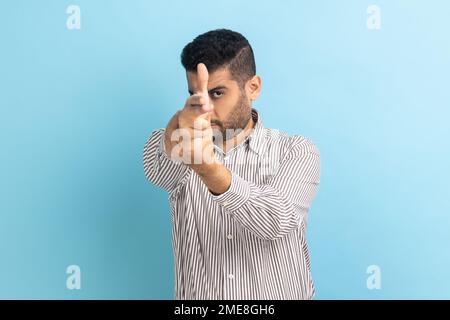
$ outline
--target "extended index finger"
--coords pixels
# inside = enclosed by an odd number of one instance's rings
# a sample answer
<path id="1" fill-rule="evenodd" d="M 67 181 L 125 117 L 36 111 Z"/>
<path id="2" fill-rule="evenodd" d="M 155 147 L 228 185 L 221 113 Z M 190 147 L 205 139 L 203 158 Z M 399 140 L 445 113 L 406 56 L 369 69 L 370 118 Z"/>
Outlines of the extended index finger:
<path id="1" fill-rule="evenodd" d="M 200 62 L 197 66 L 197 73 L 198 87 L 201 92 L 207 94 L 208 90 L 207 89 L 208 80 L 209 76 L 207 68 L 205 64 L 201 63 Z"/>

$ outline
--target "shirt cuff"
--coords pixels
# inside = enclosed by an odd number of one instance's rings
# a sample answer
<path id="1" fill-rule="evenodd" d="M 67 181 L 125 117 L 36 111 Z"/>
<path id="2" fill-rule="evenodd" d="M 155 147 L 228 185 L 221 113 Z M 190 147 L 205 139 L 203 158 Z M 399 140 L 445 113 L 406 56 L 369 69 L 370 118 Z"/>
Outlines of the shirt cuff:
<path id="1" fill-rule="evenodd" d="M 213 200 L 221 206 L 231 212 L 237 209 L 242 206 L 247 202 L 250 197 L 250 186 L 249 182 L 240 177 L 234 173 L 231 173 L 231 182 L 230 186 L 227 191 L 219 195 L 214 195 L 210 193 Z"/>
<path id="2" fill-rule="evenodd" d="M 158 148 L 159 153 L 164 155 L 166 154 L 165 151 L 165 133 L 166 132 L 162 131 L 161 138 L 159 144 L 159 150 Z"/>
<path id="3" fill-rule="evenodd" d="M 161 133 L 160 140 L 158 146 L 157 153 L 159 158 L 157 159 L 161 160 L 164 159 L 168 160 L 172 160 L 167 156 L 165 149 L 166 151 L 165 144 L 165 130 L 163 129 L 161 130 L 160 128 Z"/>

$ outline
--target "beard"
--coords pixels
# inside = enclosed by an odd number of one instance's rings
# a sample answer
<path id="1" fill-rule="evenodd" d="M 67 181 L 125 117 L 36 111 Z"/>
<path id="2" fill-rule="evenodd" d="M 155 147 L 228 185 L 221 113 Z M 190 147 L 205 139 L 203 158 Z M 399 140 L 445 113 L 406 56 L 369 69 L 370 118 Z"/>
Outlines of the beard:
<path id="1" fill-rule="evenodd" d="M 224 142 L 232 138 L 241 132 L 247 125 L 251 117 L 251 106 L 245 95 L 245 93 L 241 91 L 241 94 L 239 100 L 233 108 L 228 117 L 225 121 L 216 120 L 211 123 L 213 124 L 217 124 L 218 128 L 213 128 L 213 141 L 216 142 L 220 141 Z"/>

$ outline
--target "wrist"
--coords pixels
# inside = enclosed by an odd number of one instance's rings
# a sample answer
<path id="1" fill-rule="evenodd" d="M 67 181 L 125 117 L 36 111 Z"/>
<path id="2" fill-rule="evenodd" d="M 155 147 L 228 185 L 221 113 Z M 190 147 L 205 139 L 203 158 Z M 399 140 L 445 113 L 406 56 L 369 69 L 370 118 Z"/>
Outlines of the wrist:
<path id="1" fill-rule="evenodd" d="M 191 167 L 200 177 L 203 177 L 210 176 L 216 173 L 219 173 L 220 167 L 223 164 L 216 162 L 209 163 L 205 162 L 201 164 L 192 164 Z"/>

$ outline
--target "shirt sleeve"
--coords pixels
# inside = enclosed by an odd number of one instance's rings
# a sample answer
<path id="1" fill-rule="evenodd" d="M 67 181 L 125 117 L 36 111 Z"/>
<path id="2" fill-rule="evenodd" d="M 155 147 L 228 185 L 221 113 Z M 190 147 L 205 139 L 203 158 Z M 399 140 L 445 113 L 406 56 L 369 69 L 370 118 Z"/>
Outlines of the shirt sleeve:
<path id="1" fill-rule="evenodd" d="M 189 172 L 189 167 L 180 162 L 172 161 L 167 155 L 165 151 L 164 135 L 165 129 L 155 129 L 144 146 L 143 157 L 144 172 L 147 179 L 155 185 L 164 189 L 170 193 L 174 191 L 180 186 L 187 176 Z"/>
<path id="2" fill-rule="evenodd" d="M 278 170 L 266 185 L 257 185 L 240 177 L 235 173 L 231 172 L 232 178 L 231 184 L 228 190 L 222 194 L 217 196 L 212 194 L 212 198 L 245 228 L 261 238 L 268 240 L 275 240 L 284 236 L 299 226 L 302 219 L 306 219 L 311 204 L 317 192 L 320 181 L 320 154 L 318 148 L 309 140 L 305 138 L 300 142 L 295 144 L 283 159 Z"/>

